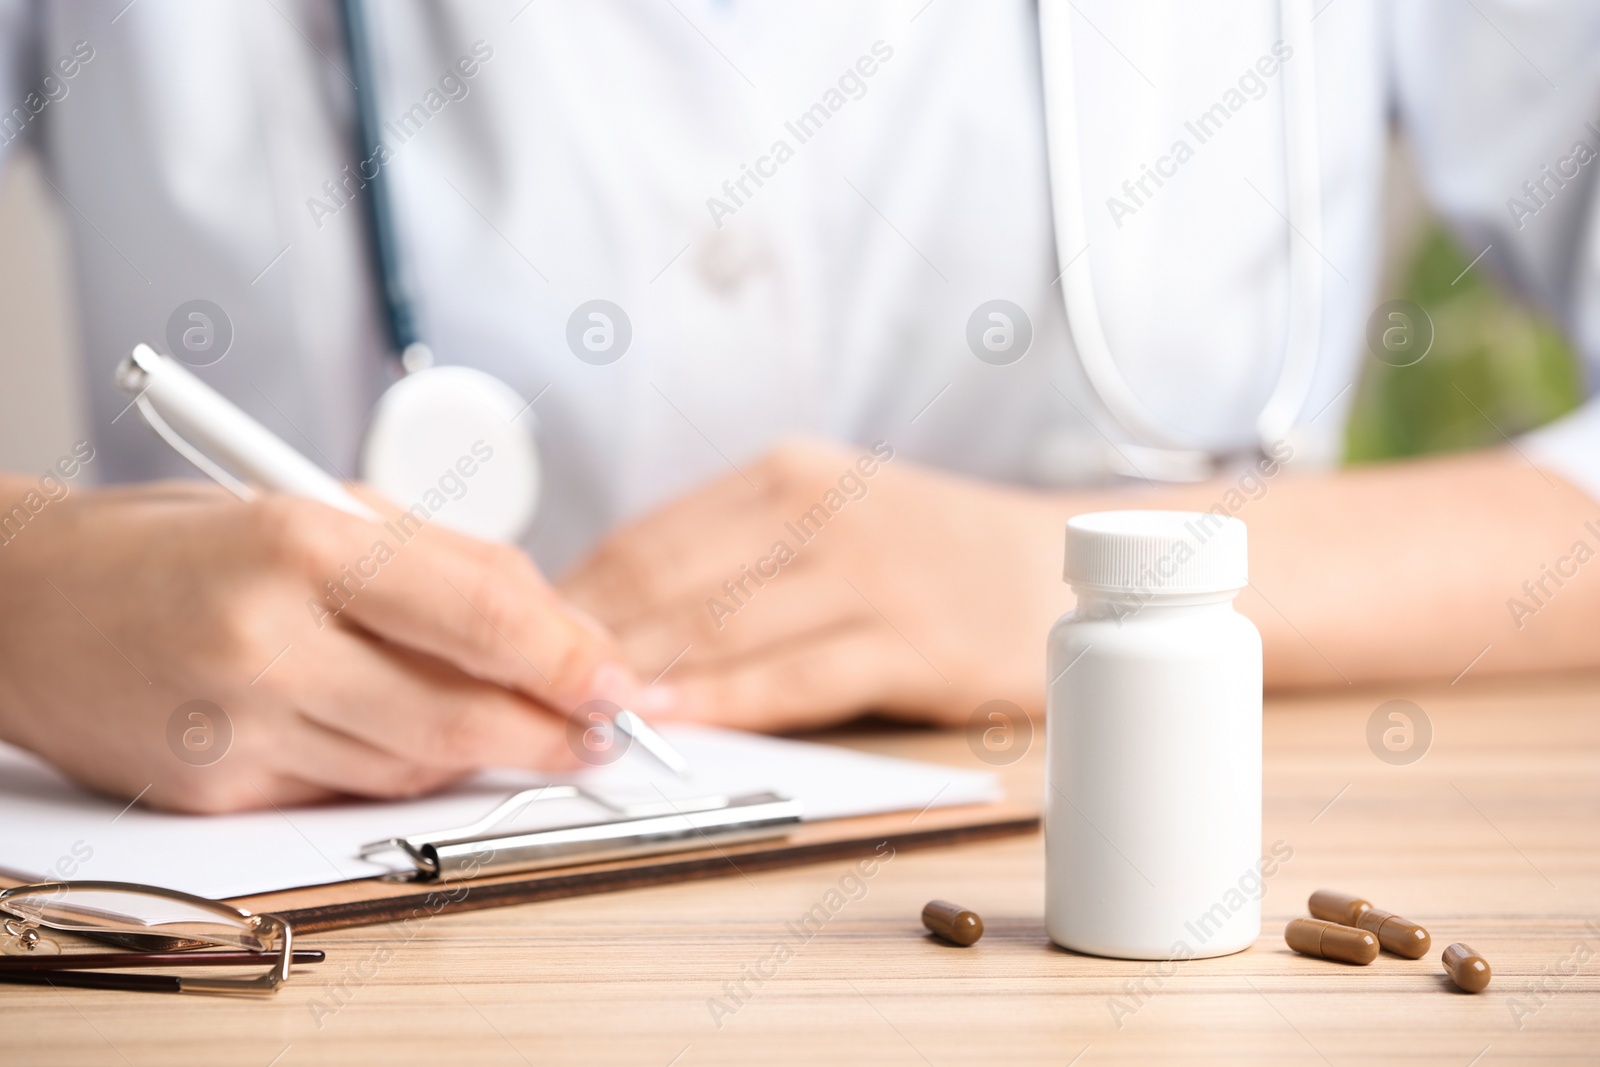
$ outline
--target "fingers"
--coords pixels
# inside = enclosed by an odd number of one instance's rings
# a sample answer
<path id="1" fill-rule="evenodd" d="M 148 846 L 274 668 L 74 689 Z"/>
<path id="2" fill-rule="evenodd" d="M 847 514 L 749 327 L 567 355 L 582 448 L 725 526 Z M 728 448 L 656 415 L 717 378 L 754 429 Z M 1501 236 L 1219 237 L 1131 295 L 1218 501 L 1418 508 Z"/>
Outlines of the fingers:
<path id="1" fill-rule="evenodd" d="M 239 794 L 239 801 L 232 806 L 214 809 L 214 812 L 255 810 L 265 807 L 277 807 L 281 808 L 323 803 L 338 799 L 340 791 L 331 789 L 284 774 L 268 776 L 264 781 Z"/>
<path id="2" fill-rule="evenodd" d="M 345 482 L 344 487 L 348 492 L 388 520 L 396 519 L 404 513 L 404 509 L 374 487 L 362 482 Z"/>
<path id="3" fill-rule="evenodd" d="M 681 654 L 678 667 L 693 669 L 753 653 L 818 631 L 876 619 L 867 603 L 835 572 L 797 562 L 764 580 L 753 573 L 730 591 L 714 591 L 716 595 L 685 598 L 659 606 L 616 632 L 624 652 L 646 678 Z"/>
<path id="4" fill-rule="evenodd" d="M 732 476 L 674 502 L 614 533 L 561 583 L 562 593 L 615 628 L 629 624 L 660 602 L 676 600 L 698 590 L 719 588 L 724 581 L 739 578 L 741 565 L 753 566 L 773 549 L 774 542 L 787 536 L 764 496 L 738 476 Z"/>
<path id="5" fill-rule="evenodd" d="M 334 646 L 305 672 L 302 691 L 294 698 L 308 719 L 381 751 L 401 762 L 448 778 L 489 764 L 547 770 L 573 766 L 577 760 L 566 745 L 566 721 L 521 695 L 463 674 L 450 665 L 398 649 L 360 634 L 335 631 L 324 635 Z M 384 768 L 371 764 L 367 772 L 381 785 Z M 331 781 L 326 772 L 313 780 Z"/>
<path id="6" fill-rule="evenodd" d="M 350 615 L 355 622 L 388 639 L 448 661 L 468 673 L 524 692 L 567 711 L 593 696 L 601 665 L 622 662 L 619 652 L 570 612 L 518 549 L 496 547 L 489 561 L 418 545 L 418 551 L 394 560 L 392 573 L 369 587 L 372 595 L 352 600 Z"/>
<path id="7" fill-rule="evenodd" d="M 848 501 L 864 499 L 869 488 L 856 474 L 862 460 L 837 447 L 798 441 L 775 448 L 741 475 L 730 476 L 669 504 L 612 535 L 561 584 L 564 593 L 615 629 L 625 628 L 662 603 L 720 594 L 726 583 L 748 585 L 750 573 L 771 574 L 808 550 L 807 544 L 833 522 L 842 522 L 859 536 L 859 506 L 845 516 L 838 514 Z M 846 530 L 828 531 L 828 543 L 836 552 Z"/>
<path id="8" fill-rule="evenodd" d="M 514 689 L 565 711 L 597 696 L 620 700 L 632 698 L 635 684 L 614 644 L 566 606 L 522 551 L 512 546 L 485 543 L 405 517 L 375 525 L 312 503 L 274 496 L 261 501 L 266 546 L 309 580 L 316 595 L 307 603 L 320 630 L 332 623 L 354 625 L 390 641 L 444 660 L 470 675 Z"/>
<path id="9" fill-rule="evenodd" d="M 139 792 L 141 801 L 154 809 L 200 814 L 210 814 L 322 803 L 350 796 L 385 798 L 412 797 L 435 791 L 462 777 L 467 770 L 424 766 L 293 712 L 278 719 L 269 750 L 243 768 L 231 763 L 227 772 L 213 767 L 196 768 L 158 780 Z"/>
<path id="10" fill-rule="evenodd" d="M 291 717 L 278 741 L 281 755 L 276 761 L 278 771 L 303 783 L 339 794 L 383 798 L 412 797 L 435 791 L 460 778 L 467 771 L 423 766 L 297 713 Z"/>
<path id="11" fill-rule="evenodd" d="M 141 790 L 130 789 L 117 792 L 154 810 L 191 814 L 219 814 L 325 802 L 336 798 L 337 791 L 288 775 L 253 767 L 247 771 L 226 774 L 172 775 L 154 781 Z M 97 783 L 85 782 L 93 788 Z"/>
<path id="12" fill-rule="evenodd" d="M 869 710 L 913 713 L 940 698 L 949 685 L 890 630 L 869 624 L 845 626 L 772 649 L 769 654 L 733 662 L 724 667 L 684 673 L 674 681 L 682 696 L 682 708 L 673 718 L 739 728 L 768 731 L 830 725 Z"/>
<path id="13" fill-rule="evenodd" d="M 158 505 L 176 505 L 191 506 L 198 503 L 237 504 L 237 498 L 215 483 L 185 479 L 113 485 L 97 488 L 95 492 L 99 499 L 109 504 Z"/>

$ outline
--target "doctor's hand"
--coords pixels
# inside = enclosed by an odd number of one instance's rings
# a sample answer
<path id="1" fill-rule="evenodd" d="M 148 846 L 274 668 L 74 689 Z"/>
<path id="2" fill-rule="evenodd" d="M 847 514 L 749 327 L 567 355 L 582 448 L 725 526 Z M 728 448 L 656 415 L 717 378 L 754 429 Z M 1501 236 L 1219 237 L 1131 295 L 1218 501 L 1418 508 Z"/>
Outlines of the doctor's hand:
<path id="1" fill-rule="evenodd" d="M 615 534 L 560 585 L 566 596 L 610 627 L 643 680 L 663 674 L 659 688 L 676 696 L 676 709 L 655 714 L 761 730 L 825 725 L 869 710 L 908 720 L 962 724 L 979 704 L 998 698 L 1015 702 L 1034 715 L 1043 711 L 1043 636 L 1072 598 L 1060 580 L 1062 502 L 1041 495 L 983 484 L 913 467 L 881 442 L 872 449 L 808 443 L 785 445 L 749 467 L 670 504 Z"/>
<path id="2" fill-rule="evenodd" d="M 489 764 L 545 769 L 572 765 L 565 713 L 594 696 L 628 701 L 633 685 L 614 645 L 597 624 L 565 606 L 520 550 L 476 541 L 432 525 L 417 529 L 367 522 L 315 503 L 271 494 L 245 504 L 217 490 L 182 483 L 74 493 L 45 501 L 31 480 L 0 478 L 0 501 L 27 500 L 41 509 L 6 512 L 0 542 L 0 738 L 34 751 L 83 784 L 158 807 L 209 812 L 281 806 L 347 794 L 388 798 L 426 792 Z"/>

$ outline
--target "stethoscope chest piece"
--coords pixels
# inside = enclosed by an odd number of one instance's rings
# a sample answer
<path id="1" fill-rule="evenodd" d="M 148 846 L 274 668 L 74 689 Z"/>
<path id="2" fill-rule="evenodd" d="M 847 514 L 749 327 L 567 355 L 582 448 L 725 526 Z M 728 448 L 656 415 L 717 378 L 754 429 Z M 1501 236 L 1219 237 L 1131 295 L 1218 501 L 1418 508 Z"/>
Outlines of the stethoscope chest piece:
<path id="1" fill-rule="evenodd" d="M 361 478 L 397 504 L 421 518 L 489 541 L 516 542 L 530 530 L 540 495 L 540 467 L 530 407 L 513 389 L 488 373 L 464 366 L 437 366 L 410 372 L 383 393 L 373 413 L 361 452 Z"/>

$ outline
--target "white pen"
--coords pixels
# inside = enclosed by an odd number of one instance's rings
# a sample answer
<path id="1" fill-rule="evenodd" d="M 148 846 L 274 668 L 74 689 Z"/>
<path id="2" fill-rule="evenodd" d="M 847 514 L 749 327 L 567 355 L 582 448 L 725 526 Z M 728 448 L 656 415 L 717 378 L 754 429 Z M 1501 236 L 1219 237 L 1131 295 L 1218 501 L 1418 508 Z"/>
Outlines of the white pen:
<path id="1" fill-rule="evenodd" d="M 624 709 L 616 714 L 614 721 L 616 727 L 639 744 L 653 759 L 678 777 L 684 779 L 691 777 L 690 765 L 686 759 L 652 727 L 633 711 Z"/>
<path id="2" fill-rule="evenodd" d="M 116 385 L 129 395 L 147 423 L 164 441 L 193 465 L 245 501 L 255 498 L 254 490 L 227 468 L 271 490 L 307 497 L 367 520 L 382 521 L 381 516 L 349 492 L 342 484 L 174 360 L 140 343 L 116 370 Z M 632 711 L 620 712 L 616 725 L 662 765 L 680 777 L 688 776 L 689 763 L 663 738 Z"/>
<path id="3" fill-rule="evenodd" d="M 355 497 L 342 484 L 174 360 L 140 343 L 116 370 L 117 386 L 132 397 L 143 418 L 175 451 L 243 500 L 253 499 L 254 493 L 241 477 L 273 490 L 310 498 L 359 517 L 381 522 L 379 514 Z"/>

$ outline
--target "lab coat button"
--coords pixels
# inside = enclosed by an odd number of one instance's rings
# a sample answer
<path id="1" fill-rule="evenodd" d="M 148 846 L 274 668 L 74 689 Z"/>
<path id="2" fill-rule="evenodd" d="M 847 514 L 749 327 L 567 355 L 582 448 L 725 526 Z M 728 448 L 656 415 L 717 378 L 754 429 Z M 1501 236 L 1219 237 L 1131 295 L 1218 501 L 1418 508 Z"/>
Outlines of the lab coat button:
<path id="1" fill-rule="evenodd" d="M 750 277 L 762 269 L 768 259 L 764 243 L 746 229 L 728 229 L 714 232 L 702 244 L 697 253 L 696 262 L 699 275 L 711 290 L 725 297 L 732 297 Z"/>

